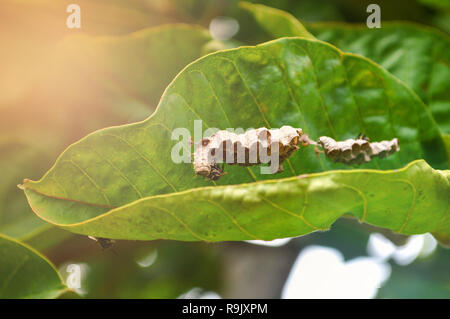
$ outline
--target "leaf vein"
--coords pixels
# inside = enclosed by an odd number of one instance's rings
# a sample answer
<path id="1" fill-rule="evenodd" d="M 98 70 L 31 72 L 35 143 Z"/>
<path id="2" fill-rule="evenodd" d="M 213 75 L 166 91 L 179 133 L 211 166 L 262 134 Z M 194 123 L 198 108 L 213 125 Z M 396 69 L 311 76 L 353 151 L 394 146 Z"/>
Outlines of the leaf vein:
<path id="1" fill-rule="evenodd" d="M 261 198 L 275 208 L 292 216 L 301 220 L 306 225 L 314 230 L 325 230 L 316 226 L 315 226 L 306 220 L 306 219 L 303 215 L 299 215 L 291 211 L 279 206 L 266 198 L 260 195 Z"/>
<path id="2" fill-rule="evenodd" d="M 415 207 L 416 201 L 416 196 L 417 192 L 416 188 L 413 183 L 408 180 L 404 179 L 393 179 L 390 181 L 405 183 L 409 185 L 413 193 L 413 197 L 411 206 L 408 212 L 402 225 L 397 231 L 398 233 L 402 232 L 405 228 L 410 219 L 412 213 Z"/>
<path id="3" fill-rule="evenodd" d="M 186 223 L 176 216 L 176 214 L 169 210 L 165 208 L 157 206 L 147 206 L 150 207 L 167 212 L 169 214 L 181 225 L 189 232 L 195 237 L 200 240 L 203 241 L 209 242 L 209 240 L 204 238 L 203 238 L 191 229 Z"/>
<path id="4" fill-rule="evenodd" d="M 297 47 L 303 51 L 308 58 L 311 64 L 314 77 L 314 79 L 319 96 L 322 108 L 324 112 L 329 127 L 332 134 L 335 139 L 337 139 L 337 136 L 334 129 L 332 124 L 327 110 L 324 102 L 320 86 L 317 75 L 316 68 L 313 62 L 312 58 L 306 50 L 302 47 L 298 45 L 295 46 Z"/>
<path id="5" fill-rule="evenodd" d="M 138 190 L 137 186 L 134 185 L 120 169 L 111 161 L 105 157 L 104 157 L 98 152 L 94 149 L 95 148 L 90 147 L 91 150 L 98 155 L 98 157 L 107 162 L 112 168 L 118 172 L 121 176 L 134 190 L 137 194 L 138 194 L 139 198 L 143 198 L 143 197 L 142 193 Z"/>
<path id="6" fill-rule="evenodd" d="M 368 204 L 367 199 L 363 192 L 358 189 L 355 187 L 349 185 L 343 184 L 341 184 L 341 185 L 354 191 L 360 196 L 363 202 L 363 214 L 360 220 L 361 222 L 365 222 L 367 217 L 367 206 Z"/>
<path id="7" fill-rule="evenodd" d="M 131 144 L 127 141 L 119 136 L 111 134 L 106 134 L 103 136 L 109 136 L 114 137 L 120 140 L 127 145 L 137 154 L 149 164 L 164 181 L 176 192 L 177 192 L 177 190 L 173 184 L 171 183 L 170 182 L 151 162 L 148 158 L 147 158 L 140 152 L 138 150 L 135 146 Z"/>
<path id="8" fill-rule="evenodd" d="M 250 237 L 257 240 L 261 240 L 260 239 L 249 232 L 243 227 L 242 227 L 236 219 L 223 207 L 217 203 L 214 202 L 209 200 L 203 200 L 201 201 L 207 202 L 219 208 L 233 223 L 241 232 Z"/>
<path id="9" fill-rule="evenodd" d="M 101 193 L 105 200 L 107 204 L 107 205 L 111 205 L 111 203 L 107 195 L 106 194 L 95 182 L 84 169 L 83 169 L 71 159 L 67 162 L 69 162 L 73 165 L 85 175 L 88 179 L 98 190 Z"/>
<path id="10" fill-rule="evenodd" d="M 194 70 L 189 73 L 197 72 L 203 76 L 208 84 L 212 93 L 219 105 L 224 115 L 226 120 L 230 126 L 230 127 L 233 126 L 226 113 L 225 110 L 224 106 L 222 102 L 218 97 L 213 87 L 211 82 L 201 70 Z M 258 180 L 249 167 L 246 167 L 251 177 L 256 181 L 258 181 Z"/>

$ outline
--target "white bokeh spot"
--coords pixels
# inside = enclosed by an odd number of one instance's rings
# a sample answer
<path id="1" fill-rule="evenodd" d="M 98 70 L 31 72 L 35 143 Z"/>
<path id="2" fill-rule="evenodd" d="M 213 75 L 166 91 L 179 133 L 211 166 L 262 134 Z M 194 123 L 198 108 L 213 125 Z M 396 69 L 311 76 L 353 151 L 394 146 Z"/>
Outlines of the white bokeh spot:
<path id="1" fill-rule="evenodd" d="M 410 236 L 407 241 L 406 244 L 398 247 L 391 242 L 388 238 L 379 233 L 374 233 L 370 235 L 367 247 L 368 254 L 376 258 L 383 260 L 387 260 L 391 258 L 399 265 L 404 266 L 408 265 L 418 258 L 423 258 L 428 256 L 433 253 L 437 246 L 437 242 L 432 235 L 428 234 Z"/>
<path id="2" fill-rule="evenodd" d="M 142 257 L 137 259 L 136 262 L 140 267 L 145 268 L 149 267 L 154 264 L 157 259 L 158 255 L 158 254 L 157 250 L 153 250 L 146 255 Z"/>
<path id="3" fill-rule="evenodd" d="M 215 292 L 211 291 L 206 291 L 201 288 L 197 287 L 195 287 L 180 295 L 177 299 L 222 299 L 220 295 Z"/>
<path id="4" fill-rule="evenodd" d="M 318 298 L 330 299 L 341 298 L 374 298 L 381 284 L 389 278 L 391 272 L 391 268 L 389 264 L 377 258 L 371 257 L 359 257 L 346 262 L 340 252 L 333 248 L 321 246 L 310 246 L 302 250 L 292 268 L 282 292 L 282 298 L 291 299 L 303 298 L 307 299 Z"/>
<path id="5" fill-rule="evenodd" d="M 244 241 L 251 244 L 272 247 L 280 247 L 287 244 L 287 243 L 291 241 L 292 238 L 279 238 L 281 239 L 276 239 L 268 241 L 260 240 L 250 240 Z"/>
<path id="6" fill-rule="evenodd" d="M 211 35 L 213 39 L 221 41 L 225 41 L 231 39 L 239 30 L 239 24 L 237 20 L 233 18 L 229 17 L 216 17 L 210 22 L 209 29 Z"/>

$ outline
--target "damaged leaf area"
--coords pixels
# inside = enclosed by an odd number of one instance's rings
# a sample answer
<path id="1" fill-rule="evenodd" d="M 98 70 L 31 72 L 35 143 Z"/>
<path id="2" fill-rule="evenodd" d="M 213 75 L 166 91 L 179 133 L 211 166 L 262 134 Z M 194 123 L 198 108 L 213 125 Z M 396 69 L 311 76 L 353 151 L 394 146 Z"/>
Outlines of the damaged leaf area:
<path id="1" fill-rule="evenodd" d="M 402 234 L 434 233 L 443 242 L 450 237 L 448 160 L 442 136 L 428 109 L 414 93 L 387 71 L 363 57 L 345 53 L 322 41 L 294 38 L 285 38 L 260 45 L 216 52 L 191 63 L 176 77 L 166 90 L 154 114 L 142 122 L 103 129 L 89 135 L 69 147 L 60 155 L 55 164 L 39 181 L 25 180 L 22 186 L 30 205 L 39 217 L 52 224 L 76 233 L 102 238 L 137 240 L 168 239 L 190 241 L 221 241 L 291 237 L 327 229 L 340 216 L 350 213 L 363 222 L 391 229 Z M 171 157 L 171 149 L 180 142 L 171 138 L 174 128 L 186 128 L 194 137 L 194 122 L 201 119 L 204 128 L 267 128 L 266 132 L 284 125 L 301 129 L 315 142 L 322 136 L 328 136 L 337 141 L 346 141 L 361 132 L 375 141 L 391 141 L 396 137 L 401 143 L 401 151 L 382 159 L 376 156 L 356 169 L 350 169 L 349 164 L 328 160 L 325 153 L 316 154 L 313 146 L 294 151 L 297 141 L 286 143 L 284 171 L 277 174 L 261 174 L 259 166 L 227 165 L 227 174 L 212 182 L 196 176 L 192 163 L 175 163 Z"/>

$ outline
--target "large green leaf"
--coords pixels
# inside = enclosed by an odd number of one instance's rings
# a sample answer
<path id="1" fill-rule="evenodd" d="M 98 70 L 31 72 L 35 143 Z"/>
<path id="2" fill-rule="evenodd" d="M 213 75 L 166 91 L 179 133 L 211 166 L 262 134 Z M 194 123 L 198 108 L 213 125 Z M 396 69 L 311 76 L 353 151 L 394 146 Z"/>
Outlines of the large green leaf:
<path id="1" fill-rule="evenodd" d="M 7 237 L 0 235 L 0 298 L 55 298 L 60 296 L 68 290 L 59 274 L 55 268 L 47 259 L 31 248 L 19 242 Z"/>
<path id="2" fill-rule="evenodd" d="M 430 108 L 442 131 L 446 134 L 450 134 L 450 37 L 444 33 L 432 28 L 404 22 L 383 22 L 382 28 L 369 29 L 365 24 L 323 23 L 308 24 L 307 28 L 319 39 L 331 43 L 344 51 L 360 54 L 383 66 L 414 90 Z M 244 2 L 240 6 L 250 12 L 261 26 L 265 30 L 274 38 L 296 36 L 311 38 L 313 37 L 297 19 L 284 11 L 262 5 L 256 5 Z M 278 23 L 267 23 L 267 21 L 275 21 Z"/>
<path id="3" fill-rule="evenodd" d="M 444 133 L 450 134 L 450 36 L 432 28 L 406 23 L 385 23 L 381 29 L 368 29 L 365 25 L 325 24 L 312 24 L 307 27 L 315 34 L 317 38 L 332 43 L 344 51 L 358 53 L 380 64 L 403 81 L 418 94 L 429 107 L 436 121 Z"/>
<path id="4" fill-rule="evenodd" d="M 266 239 L 299 235 L 327 227 L 344 212 L 352 212 L 362 220 L 408 234 L 437 230 L 447 235 L 450 230 L 445 218 L 448 206 L 448 181 L 443 172 L 435 171 L 423 162 L 417 162 L 404 169 L 390 172 L 358 170 L 345 172 L 335 171 L 304 176 L 308 174 L 346 167 L 316 156 L 313 149 L 303 149 L 288 160 L 285 171 L 278 175 L 261 175 L 258 168 L 227 167 L 228 173 L 217 182 L 208 182 L 194 176 L 191 163 L 175 164 L 171 158 L 171 149 L 178 141 L 170 140 L 173 128 L 185 127 L 192 133 L 194 120 L 202 119 L 204 128 L 251 127 L 290 125 L 300 127 L 314 139 L 324 134 L 343 140 L 362 132 L 374 140 L 400 138 L 401 151 L 391 157 L 366 164 L 362 168 L 397 169 L 416 159 L 424 158 L 437 168 L 448 168 L 448 160 L 440 132 L 426 107 L 416 95 L 394 76 L 367 59 L 340 51 L 327 43 L 315 40 L 285 38 L 254 47 L 246 47 L 213 53 L 191 64 L 183 70 L 166 90 L 156 112 L 143 122 L 100 130 L 72 145 L 59 157 L 54 167 L 38 182 L 25 180 L 23 187 L 34 212 L 45 220 L 74 232 L 102 237 L 133 239 L 167 238 L 185 240 L 242 240 L 256 237 Z M 280 180 L 262 182 L 275 177 Z M 302 174 L 299 178 L 285 178 Z"/>

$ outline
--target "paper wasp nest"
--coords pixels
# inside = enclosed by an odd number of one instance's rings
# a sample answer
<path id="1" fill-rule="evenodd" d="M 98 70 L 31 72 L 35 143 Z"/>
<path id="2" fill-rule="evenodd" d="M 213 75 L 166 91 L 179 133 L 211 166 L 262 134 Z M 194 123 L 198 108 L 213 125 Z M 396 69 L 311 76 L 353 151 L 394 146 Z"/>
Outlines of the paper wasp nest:
<path id="1" fill-rule="evenodd" d="M 350 139 L 343 141 L 337 141 L 327 136 L 323 136 L 318 139 L 318 144 L 322 146 L 326 156 L 334 160 L 334 162 L 340 162 L 348 164 L 359 164 L 370 161 L 372 157 L 379 156 L 377 157 L 383 158 L 394 153 L 400 149 L 397 138 L 395 138 L 390 141 L 373 142 L 371 143 L 367 140 L 362 138 L 356 139 Z"/>
<path id="2" fill-rule="evenodd" d="M 279 129 L 273 129 L 261 128 L 250 130 L 243 134 L 238 134 L 224 130 L 219 131 L 210 137 L 204 138 L 196 145 L 193 164 L 195 173 L 211 180 L 218 180 L 224 173 L 217 163 L 225 163 L 231 165 L 251 166 L 263 163 L 269 163 L 273 160 L 275 164 L 275 171 L 271 171 L 272 174 L 283 170 L 282 163 L 297 150 L 300 143 L 304 146 L 311 144 L 322 147 L 326 156 L 336 162 L 341 162 L 347 164 L 359 164 L 370 161 L 375 156 L 383 158 L 400 150 L 397 137 L 389 141 L 374 142 L 370 143 L 368 139 L 363 137 L 342 141 L 338 141 L 326 136 L 320 137 L 317 142 L 313 141 L 299 128 L 294 128 L 290 126 L 284 126 Z M 278 167 L 274 161 L 278 160 Z"/>
<path id="3" fill-rule="evenodd" d="M 279 129 L 272 129 L 262 128 L 250 130 L 242 134 L 238 134 L 224 130 L 219 131 L 213 135 L 203 139 L 197 145 L 194 154 L 194 169 L 196 174 L 203 176 L 212 180 L 216 180 L 223 175 L 223 169 L 222 171 L 216 163 L 225 163 L 231 165 L 251 166 L 269 162 L 267 156 L 276 156 L 278 153 L 279 166 L 277 171 L 283 171 L 282 163 L 297 150 L 302 134 L 302 129 L 293 128 L 289 126 L 284 126 Z"/>

